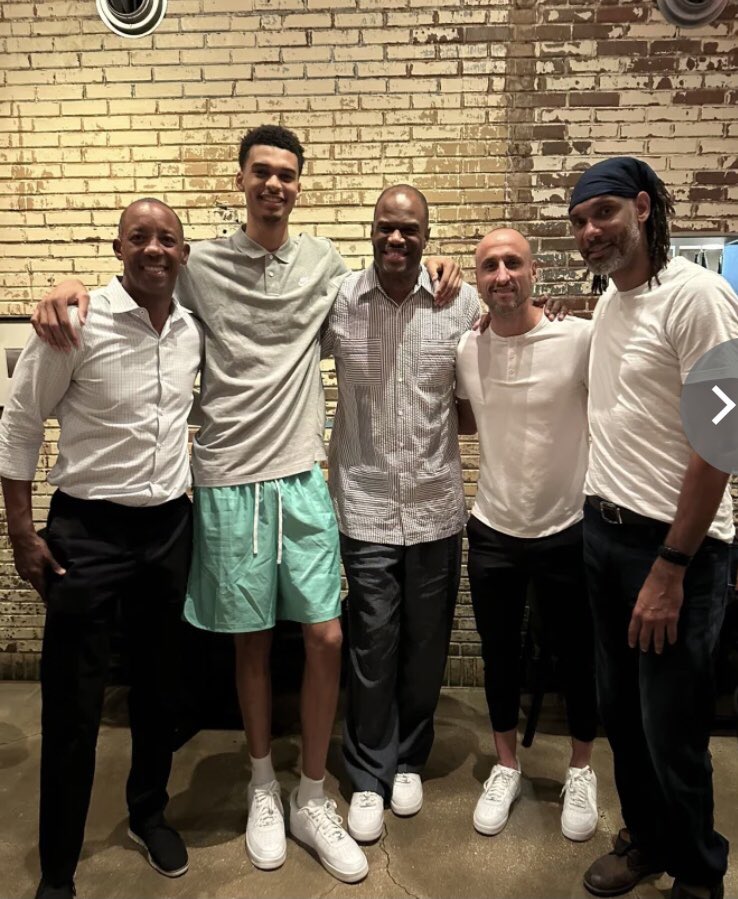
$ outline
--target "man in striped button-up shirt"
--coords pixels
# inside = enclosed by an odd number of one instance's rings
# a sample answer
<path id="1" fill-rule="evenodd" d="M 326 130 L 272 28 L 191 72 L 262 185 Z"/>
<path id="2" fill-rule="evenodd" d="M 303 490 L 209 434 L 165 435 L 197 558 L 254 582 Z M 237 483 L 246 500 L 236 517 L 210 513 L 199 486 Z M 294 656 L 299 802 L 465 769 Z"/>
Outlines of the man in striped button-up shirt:
<path id="1" fill-rule="evenodd" d="M 466 521 L 454 393 L 456 347 L 462 334 L 470 328 L 480 312 L 476 290 L 465 284 L 454 304 L 441 308 L 434 305 L 431 278 L 420 260 L 429 235 L 427 202 L 415 188 L 399 185 L 385 190 L 376 205 L 372 233 L 374 263 L 368 270 L 350 275 L 343 283 L 325 328 L 323 353 L 335 356 L 340 393 L 329 453 L 330 484 L 341 537 L 342 555 L 349 586 L 348 608 L 350 659 L 343 755 L 355 790 L 347 823 L 355 839 L 370 841 L 382 835 L 385 803 L 398 815 L 414 815 L 422 805 L 421 771 L 429 755 L 433 738 L 433 716 L 441 686 L 460 574 L 462 528 Z"/>

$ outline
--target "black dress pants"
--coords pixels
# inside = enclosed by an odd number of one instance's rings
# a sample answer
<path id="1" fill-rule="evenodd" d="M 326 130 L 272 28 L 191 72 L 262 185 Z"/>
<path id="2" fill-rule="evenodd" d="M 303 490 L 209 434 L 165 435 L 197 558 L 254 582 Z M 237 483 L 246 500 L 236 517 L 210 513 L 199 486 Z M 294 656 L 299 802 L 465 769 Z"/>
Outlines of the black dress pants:
<path id="1" fill-rule="evenodd" d="M 604 521 L 598 511 L 585 505 L 584 554 L 595 626 L 597 685 L 600 712 L 613 754 L 615 779 L 624 820 L 633 844 L 651 858 L 661 861 L 669 874 L 688 884 L 716 886 L 728 868 L 728 841 L 714 828 L 712 767 L 709 742 L 715 707 L 714 653 L 723 619 L 728 585 L 731 546 L 707 536 L 686 571 L 675 644 L 665 644 L 662 654 L 628 647 L 627 633 L 634 605 L 669 528 L 668 524 L 612 524 Z"/>
<path id="2" fill-rule="evenodd" d="M 341 536 L 342 556 L 349 588 L 347 604 L 349 660 L 343 747 L 345 764 L 355 790 L 377 792 L 389 803 L 396 772 L 420 772 L 428 759 L 434 738 L 433 718 L 442 684 L 460 576 L 462 533 L 446 538 L 407 546 L 368 543 Z"/>
<path id="3" fill-rule="evenodd" d="M 546 647 L 557 659 L 562 688 L 565 697 L 570 736 L 584 742 L 592 741 L 597 734 L 597 703 L 594 682 L 594 642 L 592 622 L 588 601 L 582 552 L 582 526 L 581 521 L 560 532 L 540 538 L 521 538 L 500 533 L 472 515 L 467 526 L 469 542 L 468 571 L 474 613 L 484 661 L 485 690 L 492 727 L 496 732 L 506 732 L 518 727 L 521 675 L 521 632 L 529 581 L 535 586 L 536 608 L 543 626 L 541 635 Z"/>
<path id="4" fill-rule="evenodd" d="M 105 501 L 78 500 L 59 491 L 53 495 L 45 537 L 51 550 L 67 574 L 50 577 L 47 594 L 47 610 L 41 666 L 42 704 L 41 794 L 39 843 L 42 875 L 53 886 L 72 881 L 81 850 L 94 773 L 96 744 L 109 665 L 111 635 L 118 605 L 130 661 L 131 683 L 129 706 L 133 757 L 127 785 L 127 799 L 131 824 L 135 827 L 161 814 L 168 800 L 166 788 L 171 766 L 173 735 L 181 680 L 178 648 L 192 537 L 191 504 L 186 495 L 156 507 L 134 508 Z"/>

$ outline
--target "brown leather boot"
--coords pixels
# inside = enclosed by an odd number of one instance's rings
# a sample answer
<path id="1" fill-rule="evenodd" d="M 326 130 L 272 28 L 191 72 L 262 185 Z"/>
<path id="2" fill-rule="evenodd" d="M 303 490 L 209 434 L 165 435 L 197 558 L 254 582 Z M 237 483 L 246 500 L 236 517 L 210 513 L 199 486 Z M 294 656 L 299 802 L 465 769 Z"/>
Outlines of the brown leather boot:
<path id="1" fill-rule="evenodd" d="M 629 841 L 627 829 L 622 829 L 618 835 L 612 852 L 602 856 L 591 865 L 584 875 L 583 882 L 587 890 L 597 896 L 611 897 L 627 893 L 644 878 L 650 875 L 660 875 L 665 870 L 661 860 L 647 857 Z"/>

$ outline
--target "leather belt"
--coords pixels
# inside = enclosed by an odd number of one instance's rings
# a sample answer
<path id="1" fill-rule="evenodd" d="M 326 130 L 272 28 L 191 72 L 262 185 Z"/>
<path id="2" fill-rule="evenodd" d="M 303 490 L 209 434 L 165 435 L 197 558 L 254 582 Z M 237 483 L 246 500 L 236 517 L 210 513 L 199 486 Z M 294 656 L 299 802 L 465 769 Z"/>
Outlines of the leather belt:
<path id="1" fill-rule="evenodd" d="M 660 524 L 657 520 L 641 515 L 598 496 L 590 495 L 586 497 L 587 503 L 599 512 L 603 520 L 610 524 L 617 525 L 627 524 L 630 525 L 652 526 Z"/>

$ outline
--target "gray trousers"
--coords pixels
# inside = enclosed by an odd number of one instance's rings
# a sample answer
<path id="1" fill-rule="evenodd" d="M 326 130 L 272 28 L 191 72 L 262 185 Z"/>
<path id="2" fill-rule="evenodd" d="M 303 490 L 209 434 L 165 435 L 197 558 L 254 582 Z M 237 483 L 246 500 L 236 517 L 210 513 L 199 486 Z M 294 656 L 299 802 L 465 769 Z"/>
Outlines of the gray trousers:
<path id="1" fill-rule="evenodd" d="M 429 757 L 434 735 L 433 718 L 442 684 L 460 576 L 462 532 L 447 538 L 409 546 L 368 543 L 341 536 L 342 556 L 349 589 L 347 604 L 349 660 L 343 746 L 346 767 L 355 790 L 377 792 L 389 803 L 396 772 L 420 772 Z"/>

